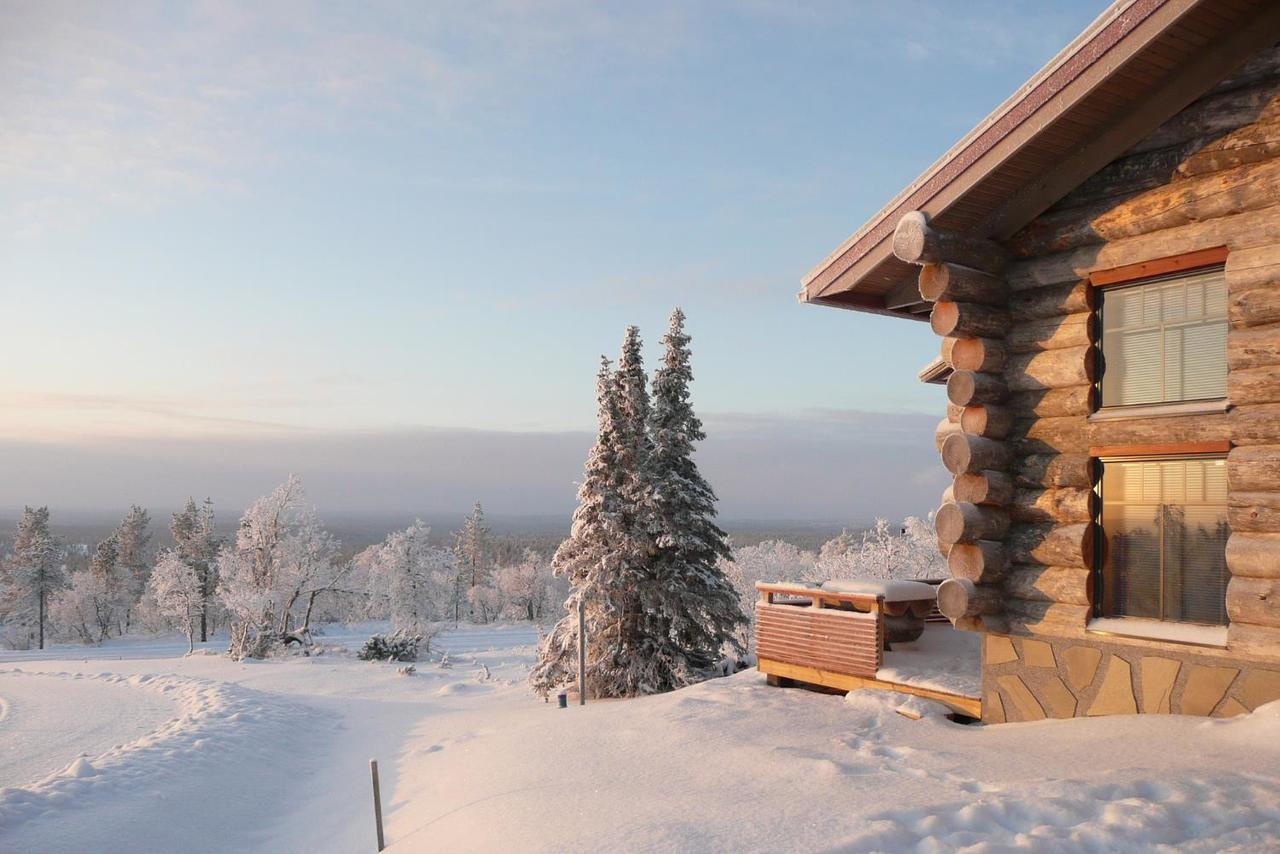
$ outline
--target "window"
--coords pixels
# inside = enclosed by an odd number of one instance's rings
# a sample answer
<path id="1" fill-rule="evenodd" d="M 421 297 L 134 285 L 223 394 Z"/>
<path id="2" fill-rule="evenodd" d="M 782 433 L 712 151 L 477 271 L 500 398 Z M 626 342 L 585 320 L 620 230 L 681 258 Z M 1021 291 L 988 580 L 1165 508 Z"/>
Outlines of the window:
<path id="1" fill-rule="evenodd" d="M 1100 568 L 1100 617 L 1139 617 L 1157 620 L 1226 625 L 1225 592 L 1228 576 L 1224 552 L 1228 535 L 1226 465 L 1223 457 L 1104 459 L 1101 483 L 1101 523 L 1104 535 Z"/>
<path id="2" fill-rule="evenodd" d="M 1101 307 L 1101 345 L 1103 364 L 1100 397 L 1102 407 L 1139 405 L 1225 398 L 1226 392 L 1226 348 L 1227 318 L 1225 277 L 1221 267 L 1171 275 L 1103 289 Z"/>

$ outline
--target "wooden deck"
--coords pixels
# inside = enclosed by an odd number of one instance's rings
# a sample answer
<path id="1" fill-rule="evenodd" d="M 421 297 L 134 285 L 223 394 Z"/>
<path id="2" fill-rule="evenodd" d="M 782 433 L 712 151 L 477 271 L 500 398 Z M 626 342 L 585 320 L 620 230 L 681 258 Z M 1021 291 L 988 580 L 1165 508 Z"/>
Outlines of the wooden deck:
<path id="1" fill-rule="evenodd" d="M 786 680 L 845 692 L 862 689 L 888 691 L 935 700 L 960 713 L 973 718 L 981 718 L 981 697 L 945 691 L 932 687 L 878 678 L 885 661 L 885 612 L 903 613 L 912 608 L 920 610 L 918 603 L 905 607 L 900 603 L 886 603 L 882 596 L 833 592 L 795 584 L 756 584 L 762 595 L 756 607 L 756 645 L 759 670 L 771 677 L 771 683 Z"/>

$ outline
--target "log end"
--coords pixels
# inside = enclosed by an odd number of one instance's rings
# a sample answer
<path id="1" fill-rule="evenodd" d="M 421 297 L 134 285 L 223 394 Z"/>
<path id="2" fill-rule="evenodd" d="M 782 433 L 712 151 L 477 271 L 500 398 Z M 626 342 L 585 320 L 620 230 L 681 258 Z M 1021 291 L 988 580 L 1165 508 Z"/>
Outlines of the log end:
<path id="1" fill-rule="evenodd" d="M 895 229 L 893 241 L 893 251 L 896 257 L 905 262 L 915 264 L 923 263 L 928 229 L 927 216 L 917 210 L 903 215 Z"/>

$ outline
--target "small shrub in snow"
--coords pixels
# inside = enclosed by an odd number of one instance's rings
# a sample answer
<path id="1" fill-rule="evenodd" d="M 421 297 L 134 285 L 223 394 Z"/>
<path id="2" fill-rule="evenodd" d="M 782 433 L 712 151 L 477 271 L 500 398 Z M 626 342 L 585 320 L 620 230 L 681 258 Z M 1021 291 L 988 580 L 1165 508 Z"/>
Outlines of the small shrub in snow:
<path id="1" fill-rule="evenodd" d="M 394 661 L 409 662 L 416 661 L 422 636 L 398 631 L 390 635 L 374 635 L 366 642 L 356 656 L 361 660 Z"/>
<path id="2" fill-rule="evenodd" d="M 416 674 L 416 667 L 411 664 L 410 665 L 399 667 L 397 670 L 398 675 L 403 676 L 412 676 Z"/>

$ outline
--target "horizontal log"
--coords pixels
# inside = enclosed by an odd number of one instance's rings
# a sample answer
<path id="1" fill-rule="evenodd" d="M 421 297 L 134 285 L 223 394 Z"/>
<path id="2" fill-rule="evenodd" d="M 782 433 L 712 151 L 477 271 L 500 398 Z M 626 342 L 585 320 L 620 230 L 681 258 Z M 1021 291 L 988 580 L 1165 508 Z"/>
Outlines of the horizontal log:
<path id="1" fill-rule="evenodd" d="M 941 504 L 944 504 L 955 501 L 954 492 L 954 482 L 948 485 L 944 490 L 942 497 Z M 945 557 L 946 553 L 944 549 L 943 553 Z"/>
<path id="2" fill-rule="evenodd" d="M 1050 453 L 1087 453 L 1090 445 L 1087 418 L 1083 416 L 1062 416 L 1058 417 L 1014 421 L 1008 440 L 1017 456 Z"/>
<path id="3" fill-rule="evenodd" d="M 963 427 L 958 423 L 954 422 L 947 418 L 943 418 L 939 423 L 935 431 L 935 441 L 938 452 L 941 452 L 946 439 L 951 435 L 961 433 Z"/>
<path id="4" fill-rule="evenodd" d="M 1213 141 L 1186 157 L 1176 169 L 1176 175 L 1183 178 L 1209 174 L 1250 164 L 1264 162 L 1280 156 L 1280 121 L 1270 119 L 1240 128 L 1224 137 Z"/>
<path id="5" fill-rule="evenodd" d="M 1179 443 L 1194 443 L 1227 440 L 1234 436 L 1227 412 L 1209 414 L 1152 418 L 1140 418 L 1093 422 L 1088 425 L 1089 446 L 1141 445 Z"/>
<path id="6" fill-rule="evenodd" d="M 1205 135 L 1226 133 L 1272 115 L 1279 106 L 1273 103 L 1275 92 L 1274 82 L 1267 80 L 1256 85 L 1205 95 L 1176 114 L 1132 147 L 1130 154 L 1165 147 L 1186 139 Z"/>
<path id="7" fill-rule="evenodd" d="M 998 373 L 1003 370 L 1006 360 L 1006 352 L 1002 343 L 996 340 L 983 338 L 963 338 L 949 339 L 955 343 L 950 349 L 950 363 L 954 370 L 965 370 L 990 373 Z"/>
<path id="8" fill-rule="evenodd" d="M 1237 445 L 1272 444 L 1280 444 L 1280 404 L 1274 403 L 1238 405 L 1228 412 L 1229 433 L 1230 439 Z"/>
<path id="9" fill-rule="evenodd" d="M 1280 45 L 1255 52 L 1245 63 L 1213 87 L 1208 94 L 1216 94 L 1252 86 L 1262 82 L 1271 80 L 1280 74 Z"/>
<path id="10" fill-rule="evenodd" d="M 1280 323 L 1280 280 L 1274 285 L 1255 288 L 1231 294 L 1228 300 L 1228 318 L 1233 329 L 1271 324 Z"/>
<path id="11" fill-rule="evenodd" d="M 944 263 L 940 264 L 925 264 L 920 270 L 918 284 L 921 297 L 928 302 L 950 301 L 974 303 L 993 306 L 1003 305 L 1008 295 L 1007 286 L 1001 277 L 990 275 L 979 270 L 957 264 Z"/>
<path id="12" fill-rule="evenodd" d="M 1280 365 L 1280 324 L 1276 324 L 1249 329 L 1231 329 L 1227 336 L 1227 357 L 1229 369 L 1233 371 L 1268 366 Z M 1280 283 L 1276 284 L 1275 293 L 1280 294 Z"/>
<path id="13" fill-rule="evenodd" d="M 1006 402 L 1006 406 L 1017 415 L 1045 417 L 1086 416 L 1096 409 L 1096 387 L 1091 384 L 1064 388 L 1012 393 Z"/>
<path id="14" fill-rule="evenodd" d="M 1050 212 L 1078 207 L 1107 198 L 1128 197 L 1140 192 L 1169 183 L 1177 173 L 1178 167 L 1191 155 L 1213 141 L 1213 137 L 1198 137 L 1174 145 L 1137 154 L 1121 156 L 1083 182 L 1051 207 Z M 1038 219 L 1025 227 L 1033 233 L 1027 235 L 1017 234 L 1007 244 L 1015 255 L 1025 257 L 1029 254 L 1026 247 L 1036 245 Z"/>
<path id="15" fill-rule="evenodd" d="M 1012 461 L 1012 451 L 1006 443 L 961 433 L 957 433 L 947 437 L 943 445 L 941 453 L 945 467 L 954 475 L 987 470 L 1006 470 Z"/>
<path id="16" fill-rule="evenodd" d="M 1014 475 L 1015 483 L 1021 487 L 1070 488 L 1091 489 L 1096 481 L 1097 473 L 1097 466 L 1094 460 L 1085 454 L 1039 454 L 1025 457 L 1019 463 Z"/>
<path id="17" fill-rule="evenodd" d="M 997 374 L 981 373 L 971 370 L 955 370 L 947 380 L 947 394 L 949 401 L 957 405 L 966 407 L 975 405 L 1001 402 L 1007 396 L 1008 390 L 1005 380 Z"/>
<path id="18" fill-rule="evenodd" d="M 1280 578 L 1280 534 L 1243 532 L 1232 532 L 1228 539 L 1226 550 L 1226 562 L 1233 576 L 1260 578 Z"/>
<path id="19" fill-rule="evenodd" d="M 1091 383 L 1096 379 L 1097 351 L 1092 345 L 1078 347 L 1048 350 L 1040 352 L 1020 354 L 1010 357 L 1004 371 L 1005 380 L 1011 391 L 1031 391 L 1073 387 Z"/>
<path id="20" fill-rule="evenodd" d="M 1280 628 L 1280 578 L 1269 578 L 1265 579 L 1241 577 L 1232 577 L 1228 584 L 1226 594 L 1226 610 L 1230 620 L 1276 628 Z"/>
<path id="21" fill-rule="evenodd" d="M 1013 413 L 1005 407 L 984 404 L 964 407 L 960 417 L 960 424 L 963 432 L 988 438 L 1001 439 L 1008 435 L 1013 419 Z"/>
<path id="22" fill-rule="evenodd" d="M 1048 319 L 1091 312 L 1096 300 L 1096 289 L 1087 282 L 1087 274 L 1076 280 L 1068 280 L 1064 283 L 1057 283 L 1042 287 L 1035 285 L 1033 289 L 1015 293 L 1009 298 L 1008 309 L 1011 317 L 1020 324 L 1027 321 Z"/>
<path id="23" fill-rule="evenodd" d="M 1063 487 L 1047 489 L 1018 489 L 1007 503 L 1010 518 L 1016 521 L 1029 523 L 1046 522 L 1066 523 L 1089 522 L 1094 519 L 1093 505 L 1094 491 L 1086 488 Z"/>
<path id="24" fill-rule="evenodd" d="M 991 540 L 981 540 L 975 543 L 957 543 L 950 547 L 947 557 L 949 569 L 953 577 L 968 579 L 979 584 L 988 584 L 997 582 L 1002 578 L 1008 567 L 1008 561 L 1003 542 Z"/>
<path id="25" fill-rule="evenodd" d="M 1280 649 L 1280 628 L 1253 625 L 1234 621 L 1228 626 L 1227 647 L 1233 654 L 1272 660 L 1279 658 L 1276 651 Z"/>
<path id="26" fill-rule="evenodd" d="M 1095 574 L 1092 570 L 1078 567 L 1048 567 L 1036 565 L 1018 565 L 1009 568 L 1003 582 L 1004 590 L 1009 598 L 1030 601 L 1053 602 L 1076 605 L 1089 605 L 1093 600 L 1093 587 Z"/>
<path id="27" fill-rule="evenodd" d="M 1228 522 L 1232 531 L 1245 532 L 1280 533 L 1280 491 L 1237 491 L 1231 490 L 1228 497 Z"/>
<path id="28" fill-rule="evenodd" d="M 946 580 L 937 588 L 938 608 L 940 612 L 954 622 L 967 618 L 995 613 L 1000 610 L 1001 596 L 998 588 L 991 586 L 980 586 L 966 578 L 951 578 Z"/>
<path id="29" fill-rule="evenodd" d="M 1280 219 L 1273 209 L 1265 208 L 1154 232 L 1027 260 L 1010 266 L 1005 278 L 1014 292 L 1043 288 L 1051 285 L 1064 286 L 1082 282 L 1093 272 L 1225 245 L 1231 250 L 1280 243 Z M 1015 293 L 1010 301 L 1012 306 L 1021 294 Z"/>
<path id="30" fill-rule="evenodd" d="M 957 423 L 961 423 L 964 407 L 948 402 L 946 407 L 947 415 L 946 414 L 947 420 Z"/>
<path id="31" fill-rule="evenodd" d="M 983 505 L 1002 506 L 1008 503 L 1014 496 L 1014 485 L 1010 476 L 1004 472 L 994 471 L 983 471 L 960 474 L 956 476 L 953 483 L 953 493 L 955 501 Z"/>
<path id="32" fill-rule="evenodd" d="M 1235 249 L 1229 253 L 1225 265 L 1225 277 L 1229 293 L 1236 293 L 1260 287 L 1270 287 L 1280 283 L 1280 244 L 1273 243 Z"/>
<path id="33" fill-rule="evenodd" d="M 1233 405 L 1275 403 L 1280 402 L 1280 368 L 1272 365 L 1267 366 L 1229 370 L 1227 377 L 1227 398 Z"/>
<path id="34" fill-rule="evenodd" d="M 939 541 L 945 544 L 972 543 L 981 540 L 1000 540 L 1008 529 L 1009 521 L 1008 515 L 1000 508 L 978 505 L 966 502 L 954 502 L 943 505 L 936 513 L 934 522 Z"/>
<path id="35" fill-rule="evenodd" d="M 1012 564 L 1040 564 L 1048 566 L 1091 567 L 1093 563 L 1094 549 L 1094 525 L 1090 523 L 1078 523 L 1069 525 L 1047 524 L 1012 524 L 1005 538 L 1006 548 Z"/>
<path id="36" fill-rule="evenodd" d="M 1015 324 L 1006 335 L 1003 343 L 1009 353 L 1026 353 L 1091 345 L 1095 339 L 1093 316 L 1089 311 L 1057 317 Z"/>
<path id="37" fill-rule="evenodd" d="M 1280 444 L 1274 445 L 1251 445 L 1232 448 L 1227 458 L 1227 475 L 1230 492 L 1280 492 Z"/>
<path id="38" fill-rule="evenodd" d="M 915 210 L 902 216 L 895 229 L 892 246 L 895 256 L 910 264 L 935 264 L 954 263 L 991 274 L 1000 274 L 1008 260 L 1008 252 L 997 243 L 931 225 L 926 214 Z"/>
<path id="39" fill-rule="evenodd" d="M 934 333 L 940 336 L 961 337 L 1002 338 L 1010 324 L 1008 312 L 1002 309 L 968 303 L 944 302 L 935 303 L 930 316 L 931 327 Z"/>
<path id="40" fill-rule="evenodd" d="M 1020 255 L 1040 256 L 1125 239 L 1235 214 L 1269 207 L 1280 194 L 1280 160 L 1267 160 L 1164 184 L 1124 198 L 1105 198 L 1077 207 L 1047 212 L 1038 218 L 1035 229 L 1025 229 L 1015 249 Z"/>
<path id="41" fill-rule="evenodd" d="M 1090 606 L 1052 602 L 1022 600 L 1009 598 L 1005 600 L 1001 614 L 1008 633 L 1066 637 L 1080 636 L 1083 632 L 1091 614 Z"/>

